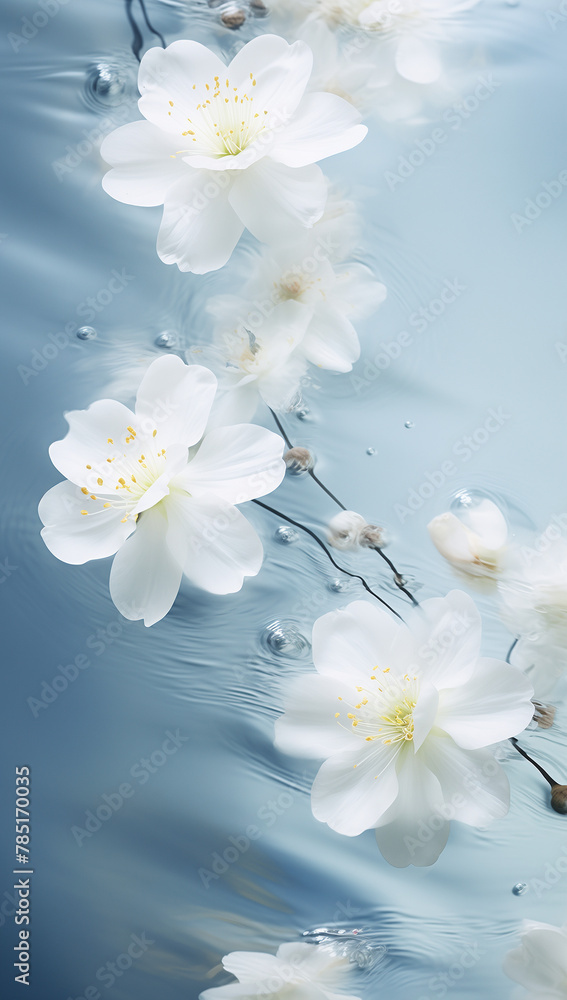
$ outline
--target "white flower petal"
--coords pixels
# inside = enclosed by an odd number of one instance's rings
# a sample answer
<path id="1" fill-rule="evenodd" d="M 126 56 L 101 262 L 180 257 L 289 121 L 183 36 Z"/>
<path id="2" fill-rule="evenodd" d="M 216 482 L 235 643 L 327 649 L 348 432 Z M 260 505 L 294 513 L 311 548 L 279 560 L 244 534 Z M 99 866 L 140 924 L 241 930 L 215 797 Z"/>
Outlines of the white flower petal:
<path id="1" fill-rule="evenodd" d="M 159 428 L 161 442 L 166 446 L 176 443 L 184 444 L 189 447 L 197 443 L 203 435 L 217 388 L 217 379 L 209 369 L 198 365 L 188 366 L 177 356 L 165 356 L 157 359 L 151 364 L 143 378 L 138 390 L 136 402 L 136 414 L 144 426 L 147 434 L 151 435 L 154 428 Z"/>
<path id="2" fill-rule="evenodd" d="M 448 838 L 450 826 L 434 808 L 443 801 L 440 783 L 424 762 L 420 754 L 414 755 L 408 747 L 398 768 L 399 793 L 387 812 L 382 816 L 381 824 L 376 831 L 376 840 L 383 856 L 392 866 L 402 868 L 412 864 L 418 867 L 429 866 L 436 861 L 444 848 Z"/>
<path id="3" fill-rule="evenodd" d="M 507 540 L 508 529 L 506 519 L 497 505 L 488 499 L 484 499 L 476 506 L 463 512 L 464 520 L 468 527 L 478 535 L 484 547 L 488 549 L 496 550 L 504 546 Z"/>
<path id="4" fill-rule="evenodd" d="M 297 756 L 319 759 L 341 751 L 360 751 L 360 739 L 355 736 L 350 727 L 347 729 L 340 725 L 336 715 L 340 707 L 339 696 L 348 697 L 353 692 L 344 682 L 333 685 L 328 679 L 315 674 L 308 674 L 295 679 L 285 706 L 285 714 L 275 722 L 275 745 L 282 752 Z"/>
<path id="5" fill-rule="evenodd" d="M 436 725 L 446 731 L 458 745 L 466 749 L 480 748 L 516 735 L 524 730 L 533 716 L 533 688 L 527 677 L 519 670 L 500 660 L 485 658 L 479 658 L 471 678 L 460 686 L 445 689 L 441 693 Z"/>
<path id="6" fill-rule="evenodd" d="M 419 608 L 411 612 L 408 622 L 415 638 L 417 659 L 422 675 L 439 689 L 464 683 L 473 673 L 475 662 L 479 654 L 481 638 L 481 617 L 472 598 L 461 591 L 453 590 L 446 597 L 429 599 L 423 602 Z"/>
<path id="7" fill-rule="evenodd" d="M 400 40 L 396 50 L 395 62 L 396 70 L 404 79 L 420 84 L 428 84 L 437 80 L 441 76 L 442 68 L 436 49 L 432 43 L 427 44 L 422 40 L 413 36 L 409 36 Z"/>
<path id="8" fill-rule="evenodd" d="M 249 984 L 241 984 L 236 982 L 217 987 L 213 987 L 202 991 L 199 995 L 199 1000 L 257 1000 L 257 995 L 253 991 L 253 987 Z"/>
<path id="9" fill-rule="evenodd" d="M 146 52 L 140 63 L 138 81 L 140 93 L 139 108 L 144 117 L 161 128 L 175 133 L 178 137 L 178 148 L 182 145 L 181 128 L 187 129 L 187 117 L 191 117 L 195 104 L 193 84 L 204 90 L 206 82 L 214 86 L 214 77 L 226 75 L 226 66 L 218 56 L 204 45 L 192 40 L 177 40 L 165 48 L 155 47 Z"/>
<path id="10" fill-rule="evenodd" d="M 229 203 L 228 193 L 231 189 L 216 181 L 216 176 L 207 171 L 191 170 L 187 175 L 173 185 L 167 193 L 157 244 L 158 255 L 165 264 L 177 264 L 180 270 L 201 274 L 218 269 L 226 264 L 243 232 L 244 226 Z"/>
<path id="11" fill-rule="evenodd" d="M 107 136 L 102 143 L 100 151 L 102 158 L 113 167 L 103 178 L 102 187 L 111 197 L 126 204 L 149 207 L 163 204 L 168 189 L 189 170 L 181 157 L 174 155 L 180 146 L 179 137 L 171 136 L 147 121 L 136 121 L 120 127 Z"/>
<path id="12" fill-rule="evenodd" d="M 326 823 L 335 831 L 347 836 L 355 836 L 377 825 L 398 794 L 398 780 L 395 766 L 397 747 L 373 744 L 371 750 L 367 749 L 368 745 L 361 741 L 361 748 L 354 751 L 337 753 L 323 763 L 313 783 L 311 794 L 312 811 L 316 819 Z"/>
<path id="13" fill-rule="evenodd" d="M 311 50 L 303 41 L 297 41 L 290 45 L 280 36 L 272 34 L 265 34 L 254 38 L 239 51 L 230 64 L 227 75 L 230 79 L 232 85 L 246 91 L 253 97 L 259 111 L 266 109 L 274 111 L 282 122 L 292 115 L 302 98 L 311 73 L 313 60 Z M 257 84 L 252 88 L 251 74 Z"/>
<path id="14" fill-rule="evenodd" d="M 45 494 L 39 504 L 38 512 L 44 526 L 41 535 L 49 551 L 60 560 L 70 564 L 82 564 L 90 560 L 103 558 L 114 554 L 134 529 L 135 523 L 132 518 L 123 523 L 124 509 L 103 509 L 103 501 L 89 501 L 89 515 L 82 515 L 81 510 L 85 508 L 85 497 L 81 490 L 71 482 L 66 481 L 56 485 Z"/>
<path id="15" fill-rule="evenodd" d="M 279 133 L 270 149 L 270 157 L 279 162 L 291 167 L 302 167 L 316 162 L 329 156 L 352 148 L 361 142 L 368 130 L 364 125 L 360 124 L 361 118 L 360 114 L 351 104 L 335 94 L 325 93 L 312 93 L 305 97 L 292 121 Z"/>
<path id="16" fill-rule="evenodd" d="M 331 612 L 321 617 L 314 623 L 312 640 L 313 648 L 313 661 L 318 672 L 323 676 L 342 677 L 345 681 L 357 684 L 364 680 L 366 686 L 369 677 L 375 669 L 400 666 L 405 674 L 413 649 L 409 630 L 389 613 L 368 601 L 356 601 L 348 605 L 345 609 Z"/>
<path id="17" fill-rule="evenodd" d="M 211 494 L 198 497 L 169 496 L 165 501 L 169 524 L 167 544 L 182 564 L 184 573 L 193 584 L 211 593 L 220 594 L 234 593 L 240 590 L 246 577 L 256 575 L 261 568 L 263 556 L 262 545 L 254 529 L 237 508 L 218 497 Z"/>
<path id="18" fill-rule="evenodd" d="M 178 480 L 192 497 L 198 497 L 210 493 L 232 504 L 241 503 L 270 493 L 282 482 L 286 467 L 282 457 L 284 442 L 278 434 L 253 424 L 241 424 L 230 427 L 219 427 L 206 434 L 196 454 Z"/>
<path id="19" fill-rule="evenodd" d="M 69 425 L 69 431 L 64 439 L 54 442 L 49 449 L 49 455 L 53 464 L 63 476 L 79 486 L 86 485 L 91 492 L 95 490 L 98 475 L 107 470 L 107 459 L 112 453 L 109 439 L 113 442 L 123 440 L 129 425 L 135 424 L 135 417 L 131 410 L 116 400 L 103 399 L 95 402 L 85 410 L 77 410 L 66 413 L 65 418 Z"/>
<path id="20" fill-rule="evenodd" d="M 267 953 L 235 951 L 222 958 L 223 967 L 232 974 L 242 983 L 259 983 L 262 979 L 274 976 L 277 972 L 279 964 L 276 956 Z"/>
<path id="21" fill-rule="evenodd" d="M 474 561 L 474 554 L 471 547 L 470 532 L 456 515 L 449 511 L 435 517 L 428 523 L 427 527 L 431 540 L 441 555 L 451 563 L 466 567 Z"/>
<path id="22" fill-rule="evenodd" d="M 421 682 L 419 690 L 419 696 L 413 712 L 414 730 L 413 735 L 412 746 L 415 753 L 417 753 L 430 732 L 432 727 L 436 721 L 439 701 L 439 694 L 437 690 L 433 685 L 426 682 Z"/>
<path id="23" fill-rule="evenodd" d="M 565 929 L 534 921 L 525 921 L 521 932 L 521 947 L 506 955 L 503 967 L 506 974 L 512 979 L 522 984 L 525 988 L 533 991 L 538 998 L 557 997 L 564 995 L 564 986 L 567 975 L 567 936 Z"/>
<path id="24" fill-rule="evenodd" d="M 489 751 L 485 750 L 468 751 L 461 748 L 449 737 L 435 737 L 427 741 L 421 752 L 423 759 L 439 781 L 447 809 L 446 816 L 474 827 L 485 828 L 493 821 L 504 817 L 508 813 L 510 792 L 508 779 L 504 771 Z"/>
<path id="25" fill-rule="evenodd" d="M 167 614 L 176 598 L 182 577 L 181 566 L 165 543 L 168 526 L 164 503 L 144 512 L 138 519 L 135 532 L 130 536 L 115 556 L 110 575 L 110 592 L 113 602 L 124 617 L 130 620 L 143 619 L 146 626 L 153 625 Z"/>
<path id="26" fill-rule="evenodd" d="M 367 266 L 357 262 L 352 262 L 337 268 L 337 289 L 335 295 L 335 300 L 344 313 L 355 318 L 360 318 L 371 315 L 387 298 L 387 289 L 384 284 L 376 280 L 374 273 Z"/>
<path id="27" fill-rule="evenodd" d="M 327 194 L 326 180 L 319 167 L 312 165 L 297 169 L 291 168 L 265 157 L 237 175 L 228 196 L 230 204 L 243 224 L 261 242 L 272 243 L 297 235 L 298 227 L 310 227 L 323 215 Z"/>
<path id="28" fill-rule="evenodd" d="M 309 362 L 321 368 L 339 372 L 349 372 L 360 355 L 360 344 L 356 331 L 348 319 L 334 308 L 330 302 L 324 302 L 316 308 L 300 348 Z"/>

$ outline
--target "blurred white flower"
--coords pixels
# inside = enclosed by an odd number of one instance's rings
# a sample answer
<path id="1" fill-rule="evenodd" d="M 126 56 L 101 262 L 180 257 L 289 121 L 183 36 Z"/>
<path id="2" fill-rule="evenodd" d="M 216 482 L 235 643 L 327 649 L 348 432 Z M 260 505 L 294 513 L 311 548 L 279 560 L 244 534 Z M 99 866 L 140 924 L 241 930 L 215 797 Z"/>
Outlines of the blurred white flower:
<path id="1" fill-rule="evenodd" d="M 151 48 L 143 57 L 139 68 L 140 110 L 146 120 L 126 124 L 105 137 L 100 155 L 114 168 L 105 175 L 102 186 L 113 197 L 129 205 L 165 206 L 156 249 L 164 263 L 176 263 L 181 270 L 203 273 L 220 268 L 228 261 L 245 227 L 261 242 L 275 243 L 306 227 L 311 227 L 324 213 L 327 183 L 316 161 L 358 145 L 367 131 L 353 105 L 330 93 L 305 93 L 312 69 L 312 52 L 302 40 L 290 46 L 283 38 L 268 34 L 256 37 L 239 51 L 228 67 L 213 51 L 194 41 L 178 40 L 165 49 Z"/>
<path id="2" fill-rule="evenodd" d="M 246 576 L 257 575 L 264 555 L 259 537 L 234 504 L 265 495 L 277 487 L 285 474 L 282 438 L 263 428 L 246 423 L 207 431 L 207 422 L 218 383 L 213 373 L 204 367 L 186 365 L 174 356 L 159 358 L 150 365 L 139 387 L 134 412 L 116 400 L 102 399 L 85 410 L 68 412 L 69 434 L 48 449 L 53 464 L 66 479 L 46 492 L 38 507 L 43 525 L 42 537 L 49 550 L 64 562 L 76 564 L 115 555 L 110 574 L 110 594 L 117 608 L 127 618 L 154 624 L 170 611 L 184 574 L 197 586 L 217 595 L 239 591 Z"/>
<path id="3" fill-rule="evenodd" d="M 509 791 L 508 780 L 491 753 L 483 748 L 521 732 L 533 718 L 532 687 L 522 672 L 502 661 L 480 657 L 481 618 L 470 596 L 454 590 L 446 598 L 428 600 L 412 612 L 407 626 L 373 603 L 358 601 L 316 620 L 313 631 L 313 661 L 319 674 L 295 678 L 283 714 L 276 724 L 276 745 L 280 750 L 303 757 L 326 758 L 315 779 L 311 794 L 313 815 L 339 833 L 352 837 L 374 827 L 380 852 L 395 867 L 430 865 L 437 860 L 447 841 L 451 819 L 482 828 L 508 811 Z"/>
<path id="4" fill-rule="evenodd" d="M 504 577 L 499 582 L 499 593 L 502 600 L 501 617 L 508 627 L 520 640 L 514 652 L 514 661 L 529 674 L 538 697 L 546 697 L 553 689 L 557 680 L 567 669 L 567 539 L 545 537 L 542 549 L 523 546 L 516 551 Z"/>
<path id="5" fill-rule="evenodd" d="M 520 936 L 521 942 L 520 947 L 508 953 L 505 958 L 503 967 L 506 974 L 513 980 L 521 984 L 528 992 L 524 995 L 526 1000 L 567 1000 L 567 926 L 559 927 L 535 921 L 524 921 Z"/>
<path id="6" fill-rule="evenodd" d="M 508 529 L 506 519 L 496 504 L 485 498 L 476 507 L 464 508 L 459 517 L 449 512 L 436 516 L 427 526 L 432 541 L 442 556 L 456 568 L 474 576 L 482 576 L 495 577 L 502 571 L 507 547 Z"/>
<path id="7" fill-rule="evenodd" d="M 354 1000 L 359 998 L 339 992 L 352 967 L 347 958 L 336 955 L 333 948 L 301 942 L 293 942 L 280 945 L 276 956 L 259 952 L 233 952 L 222 959 L 224 969 L 233 974 L 238 982 L 208 989 L 200 994 L 199 1000 L 264 1000 L 268 996 L 276 1000 Z"/>
<path id="8" fill-rule="evenodd" d="M 338 372 L 349 372 L 360 354 L 360 343 L 353 322 L 373 313 L 387 296 L 386 288 L 364 264 L 356 262 L 335 262 L 338 251 L 344 252 L 340 237 L 334 238 L 336 223 L 315 229 L 301 239 L 256 256 L 251 274 L 240 295 L 216 295 L 206 307 L 216 320 L 215 339 L 217 343 L 231 337 L 236 317 L 240 327 L 249 331 L 259 343 L 272 335 L 272 320 L 281 304 L 296 303 L 296 316 L 303 314 L 305 329 L 293 352 L 317 367 Z M 264 330 L 268 323 L 270 333 Z"/>

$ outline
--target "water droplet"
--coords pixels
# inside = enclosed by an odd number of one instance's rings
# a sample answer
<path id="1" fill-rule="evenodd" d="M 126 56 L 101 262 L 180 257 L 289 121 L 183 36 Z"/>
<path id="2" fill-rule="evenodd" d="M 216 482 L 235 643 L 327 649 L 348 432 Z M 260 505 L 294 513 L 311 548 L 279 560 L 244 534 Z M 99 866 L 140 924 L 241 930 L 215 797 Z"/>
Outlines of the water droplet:
<path id="1" fill-rule="evenodd" d="M 94 68 L 91 79 L 91 87 L 96 96 L 112 102 L 123 95 L 126 88 L 126 81 L 121 75 L 118 69 L 105 62 L 99 62 Z"/>
<path id="2" fill-rule="evenodd" d="M 309 419 L 311 411 L 307 407 L 303 407 L 297 411 L 297 418 L 303 421 Z"/>
<path id="3" fill-rule="evenodd" d="M 178 336 L 176 330 L 168 329 L 161 332 L 155 339 L 155 346 L 166 349 L 171 349 L 177 346 L 178 340 Z"/>
<path id="4" fill-rule="evenodd" d="M 329 582 L 328 586 L 330 590 L 334 592 L 341 593 L 350 589 L 351 584 L 349 580 L 343 580 L 338 578 Z"/>
<path id="5" fill-rule="evenodd" d="M 287 526 L 280 526 L 275 530 L 274 536 L 279 543 L 284 544 L 288 544 L 296 542 L 299 540 L 299 533 L 291 527 Z"/>
<path id="6" fill-rule="evenodd" d="M 96 329 L 90 326 L 81 326 L 76 332 L 76 337 L 84 341 L 93 339 L 97 337 L 97 333 Z"/>
<path id="7" fill-rule="evenodd" d="M 519 896 L 524 895 L 528 890 L 528 884 L 524 882 L 518 882 L 513 886 L 512 891 L 514 895 Z"/>
<path id="8" fill-rule="evenodd" d="M 366 454 L 370 456 L 375 455 L 377 451 L 375 447 L 371 446 L 369 446 L 366 450 Z"/>
<path id="9" fill-rule="evenodd" d="M 311 647 L 309 642 L 294 623 L 276 620 L 267 626 L 262 633 L 262 641 L 269 651 L 282 656 L 288 656 L 299 659 L 308 656 Z"/>
<path id="10" fill-rule="evenodd" d="M 406 420 L 403 426 L 407 429 L 411 429 L 415 426 L 414 421 L 410 420 Z"/>

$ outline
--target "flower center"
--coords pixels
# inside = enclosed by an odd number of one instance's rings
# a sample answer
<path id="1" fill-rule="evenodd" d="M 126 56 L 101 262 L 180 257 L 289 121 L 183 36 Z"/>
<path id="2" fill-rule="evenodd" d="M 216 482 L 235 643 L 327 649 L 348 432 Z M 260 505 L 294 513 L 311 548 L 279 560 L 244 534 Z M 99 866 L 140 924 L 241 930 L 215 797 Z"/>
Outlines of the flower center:
<path id="1" fill-rule="evenodd" d="M 421 7 L 418 0 L 399 0 L 394 4 L 389 0 L 343 0 L 339 2 L 335 0 L 319 0 L 318 6 L 322 17 L 330 23 L 341 23 L 373 31 L 387 31 L 403 20 L 428 17 Z"/>
<path id="2" fill-rule="evenodd" d="M 419 683 L 417 677 L 406 674 L 400 679 L 388 676 L 391 668 L 385 668 L 380 673 L 376 671 L 369 679 L 374 682 L 370 688 L 357 687 L 356 691 L 364 696 L 356 703 L 347 707 L 354 709 L 346 714 L 356 735 L 368 742 L 379 741 L 386 745 L 413 741 L 414 728 L 413 711 L 417 703 L 419 692 Z M 336 713 L 335 718 L 340 719 L 341 713 Z"/>
<path id="3" fill-rule="evenodd" d="M 85 466 L 89 476 L 84 476 L 88 483 L 93 483 L 96 477 L 97 490 L 96 494 L 85 485 L 80 488 L 86 499 L 87 507 L 80 512 L 85 516 L 92 516 L 110 508 L 124 510 L 123 522 L 127 521 L 141 498 L 163 473 L 166 462 L 166 448 L 158 449 L 156 440 L 158 432 L 155 428 L 151 437 L 144 436 L 141 441 L 137 441 L 138 432 L 129 425 L 125 430 L 124 444 L 127 450 L 122 450 L 122 444 L 111 438 L 107 439 L 109 454 L 104 463 L 90 463 Z M 97 502 L 103 500 L 102 507 Z M 133 514 L 135 520 L 139 515 Z"/>
<path id="4" fill-rule="evenodd" d="M 256 107 L 253 96 L 247 92 L 257 85 L 254 74 L 250 72 L 250 84 L 244 92 L 227 78 L 222 81 L 216 76 L 193 96 L 193 101 L 182 111 L 178 110 L 173 101 L 169 100 L 169 116 L 179 123 L 182 136 L 190 139 L 190 148 L 177 151 L 173 156 L 195 153 L 199 153 L 215 157 L 236 156 L 257 140 L 260 134 L 266 130 L 268 110 Z M 198 85 L 194 84 L 192 88 L 195 92 Z M 185 117 L 187 109 L 191 115 Z"/>

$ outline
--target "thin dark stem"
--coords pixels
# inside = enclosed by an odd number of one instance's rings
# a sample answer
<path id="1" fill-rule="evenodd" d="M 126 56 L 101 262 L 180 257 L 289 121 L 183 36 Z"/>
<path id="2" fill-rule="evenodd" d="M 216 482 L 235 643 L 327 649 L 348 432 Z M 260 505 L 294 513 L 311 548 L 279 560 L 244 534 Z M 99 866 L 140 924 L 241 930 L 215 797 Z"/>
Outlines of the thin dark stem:
<path id="1" fill-rule="evenodd" d="M 518 752 L 534 766 L 542 775 L 552 788 L 559 784 L 534 760 L 518 745 L 516 738 L 511 738 L 510 741 Z"/>
<path id="2" fill-rule="evenodd" d="M 285 442 L 288 449 L 291 449 L 293 446 L 279 418 L 273 409 L 269 408 L 270 412 L 275 422 L 277 427 Z"/>
<path id="3" fill-rule="evenodd" d="M 510 647 L 506 656 L 505 661 L 510 664 L 511 660 L 511 656 L 518 642 L 518 638 L 515 638 Z"/>
<path id="4" fill-rule="evenodd" d="M 152 34 L 159 38 L 163 48 L 166 48 L 166 43 L 164 38 L 160 32 L 153 27 L 149 19 L 146 9 L 145 5 L 144 0 L 139 0 L 139 2 L 146 25 Z"/>
<path id="5" fill-rule="evenodd" d="M 419 603 L 411 593 L 404 585 L 402 576 L 393 563 L 385 554 L 379 546 L 372 546 L 372 550 L 374 551 L 384 560 L 391 570 L 394 576 L 394 581 L 399 590 L 405 594 L 410 600 L 414 606 L 419 607 Z M 313 480 L 333 501 L 341 510 L 346 511 L 347 507 L 336 497 L 318 477 L 312 468 L 307 470 Z M 269 407 L 272 416 L 289 450 L 293 446 L 277 414 Z"/>
<path id="6" fill-rule="evenodd" d="M 143 37 L 133 15 L 132 8 L 134 0 L 125 0 L 126 14 L 129 23 L 133 33 L 132 50 L 137 61 L 140 62 L 140 52 L 143 46 Z M 145 5 L 144 0 L 139 0 L 140 7 L 146 24 L 151 33 L 158 37 L 163 47 L 167 47 L 164 37 L 152 25 L 149 19 Z"/>
<path id="7" fill-rule="evenodd" d="M 358 574 L 350 572 L 338 564 L 322 541 L 310 528 L 257 499 L 252 502 L 303 531 L 307 533 L 319 546 L 325 553 L 335 568 L 339 571 L 351 577 L 359 580 L 362 584 L 366 591 L 374 597 L 400 620 L 403 621 L 402 617 L 390 605 L 371 589 L 364 578 Z"/>

